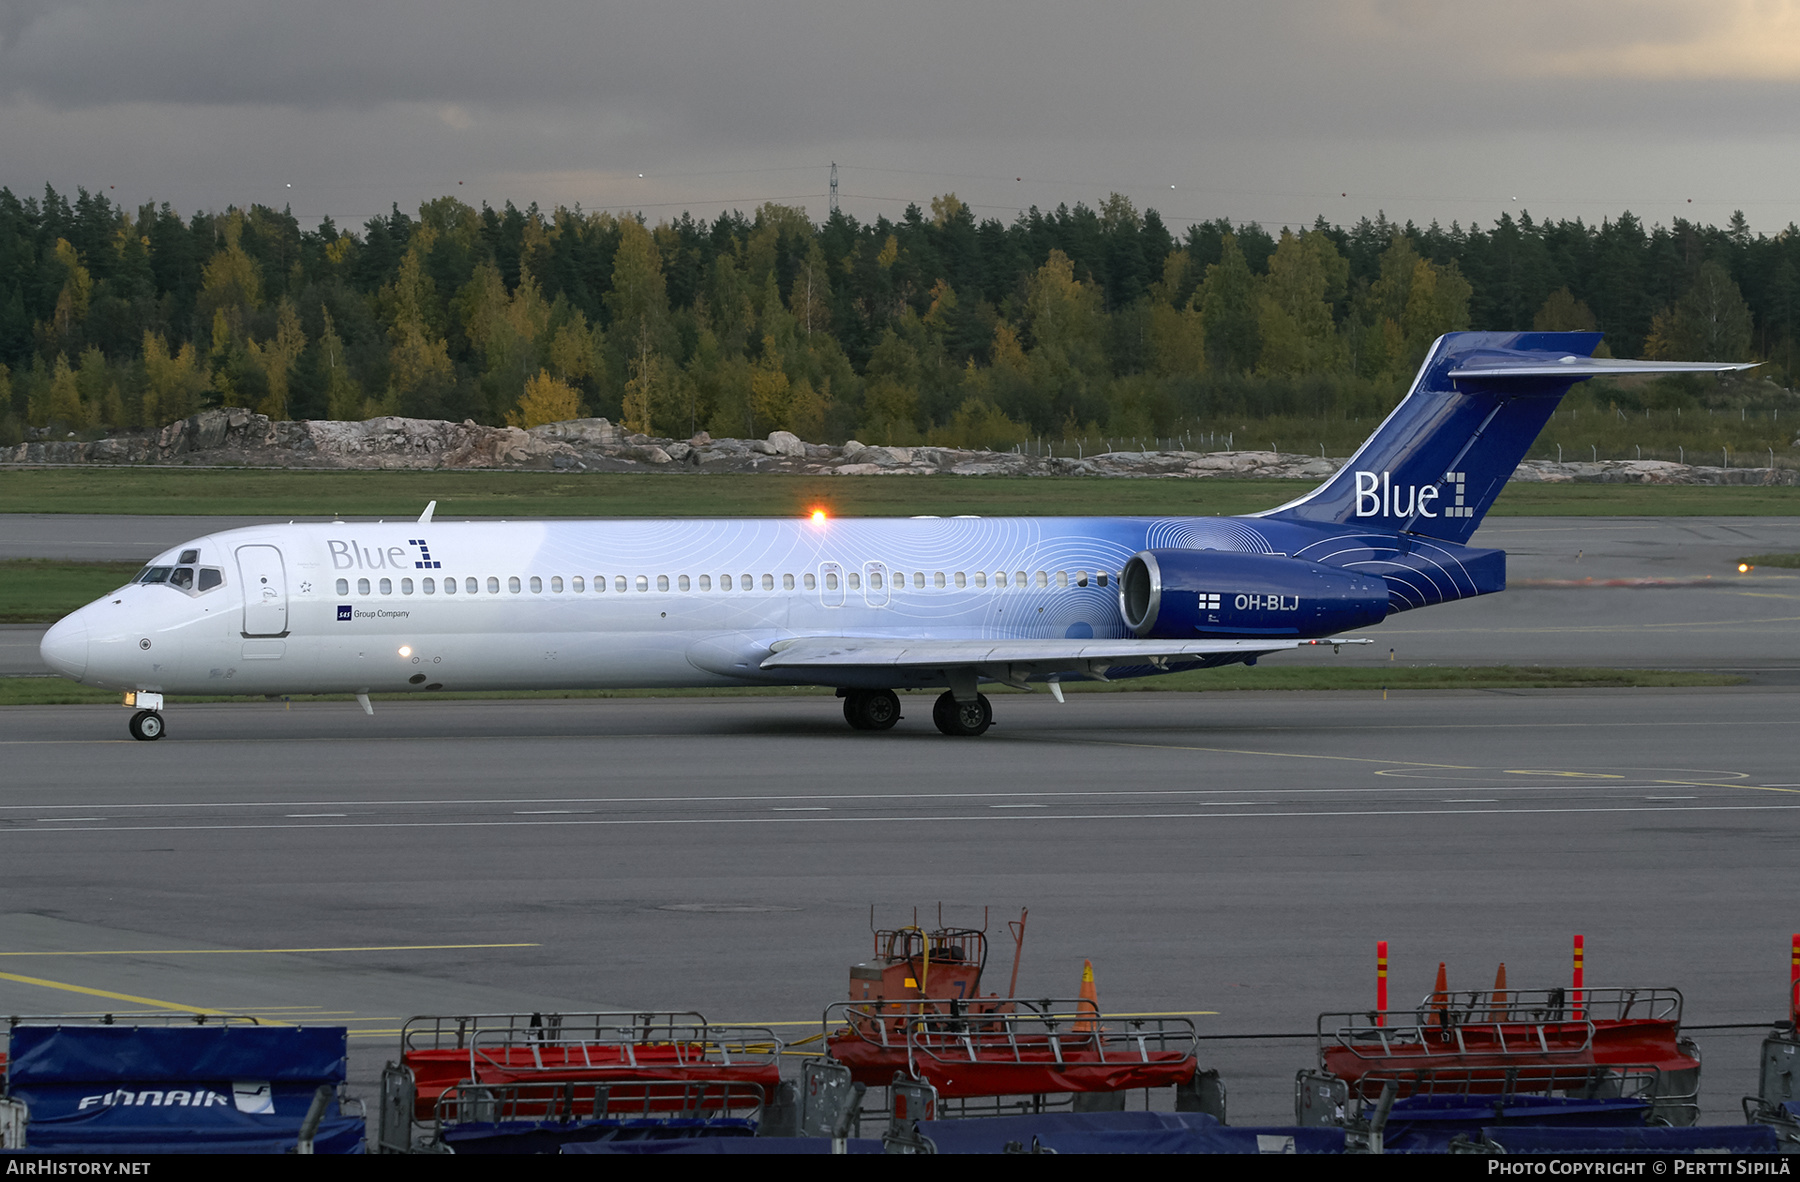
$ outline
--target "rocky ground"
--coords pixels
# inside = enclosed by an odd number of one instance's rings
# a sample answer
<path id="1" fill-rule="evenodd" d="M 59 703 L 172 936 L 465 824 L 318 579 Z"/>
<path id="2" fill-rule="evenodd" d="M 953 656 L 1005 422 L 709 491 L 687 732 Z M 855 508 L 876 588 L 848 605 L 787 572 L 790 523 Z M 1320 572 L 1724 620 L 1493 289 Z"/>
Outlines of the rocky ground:
<path id="1" fill-rule="evenodd" d="M 1346 461 L 1267 451 L 1196 452 L 1162 451 L 1039 455 L 940 448 L 810 444 L 785 431 L 761 439 L 714 439 L 704 433 L 682 441 L 625 433 L 606 419 L 581 419 L 524 429 L 388 416 L 364 421 L 276 421 L 240 408 L 210 409 L 155 431 L 121 432 L 99 440 L 35 439 L 0 450 L 0 466 L 129 465 L 365 469 L 515 469 L 620 472 L 764 471 L 816 475 L 976 475 L 1324 479 Z M 1525 461 L 1513 479 L 1538 482 L 1709 484 L 1796 484 L 1795 469 L 1758 467 L 1724 468 L 1646 460 L 1578 462 Z"/>

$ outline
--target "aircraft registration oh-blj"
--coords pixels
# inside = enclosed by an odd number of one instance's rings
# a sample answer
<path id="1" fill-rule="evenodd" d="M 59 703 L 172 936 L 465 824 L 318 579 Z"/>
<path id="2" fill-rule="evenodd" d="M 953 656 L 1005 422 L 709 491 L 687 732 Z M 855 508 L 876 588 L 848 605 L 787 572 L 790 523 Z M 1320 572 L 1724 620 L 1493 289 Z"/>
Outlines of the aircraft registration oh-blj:
<path id="1" fill-rule="evenodd" d="M 136 739 L 162 737 L 164 694 L 355 693 L 367 712 L 371 693 L 536 689 L 803 685 L 837 687 L 851 727 L 884 731 L 901 717 L 896 689 L 944 688 L 932 716 L 946 735 L 981 735 L 993 720 L 982 683 L 1046 687 L 1060 700 L 1062 679 L 1116 679 L 1240 663 L 1300 646 L 1362 642 L 1343 637 L 1402 611 L 1504 590 L 1505 553 L 1466 543 L 1572 383 L 1599 375 L 1734 370 L 1746 365 L 1593 359 L 1599 333 L 1452 333 L 1436 341 L 1405 398 L 1337 474 L 1305 496 L 1267 512 L 1238 517 L 621 520 L 518 522 L 410 522 L 301 524 L 236 529 L 200 537 L 158 556 L 129 584 L 57 622 L 40 645 L 47 665 L 82 683 L 124 690 Z"/>

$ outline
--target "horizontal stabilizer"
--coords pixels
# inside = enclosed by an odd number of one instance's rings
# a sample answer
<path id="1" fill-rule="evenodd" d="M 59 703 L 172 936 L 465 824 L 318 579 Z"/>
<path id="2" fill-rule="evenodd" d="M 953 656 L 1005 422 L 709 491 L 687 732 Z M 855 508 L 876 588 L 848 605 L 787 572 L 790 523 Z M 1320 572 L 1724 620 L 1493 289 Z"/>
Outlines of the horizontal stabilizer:
<path id="1" fill-rule="evenodd" d="M 1553 377 L 1578 378 L 1633 374 L 1722 373 L 1751 369 L 1762 363 L 1676 362 L 1598 358 L 1570 355 L 1553 360 L 1484 360 L 1478 355 L 1470 363 L 1450 370 L 1448 376 L 1453 379 L 1476 378 L 1484 380 Z"/>
<path id="2" fill-rule="evenodd" d="M 1051 665 L 1097 662 L 1109 664 L 1145 664 L 1226 654 L 1257 654 L 1312 645 L 1367 644 L 1367 639 L 1294 640 L 1290 639 L 1235 639 L 1182 641 L 1126 639 L 917 639 L 806 637 L 777 643 L 773 654 L 761 662 L 761 668 L 960 667 L 1012 664 Z"/>

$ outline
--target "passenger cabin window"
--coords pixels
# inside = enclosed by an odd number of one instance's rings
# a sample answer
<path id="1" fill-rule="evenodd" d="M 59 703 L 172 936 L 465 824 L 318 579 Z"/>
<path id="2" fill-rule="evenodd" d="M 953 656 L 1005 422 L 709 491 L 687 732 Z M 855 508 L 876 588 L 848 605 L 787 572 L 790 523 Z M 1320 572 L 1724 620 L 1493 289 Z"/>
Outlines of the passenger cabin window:
<path id="1" fill-rule="evenodd" d="M 679 576 L 677 582 L 677 586 L 680 591 L 685 592 L 690 591 L 690 577 L 684 574 Z"/>
<path id="2" fill-rule="evenodd" d="M 476 594 L 479 589 L 479 585 L 478 580 L 474 577 L 466 577 L 464 583 L 464 589 L 467 594 Z"/>
<path id="3" fill-rule="evenodd" d="M 391 579 L 387 578 L 383 578 L 379 580 L 379 590 L 381 595 L 391 595 L 393 587 Z"/>
<path id="4" fill-rule="evenodd" d="M 836 573 L 828 571 L 825 575 L 825 589 L 834 591 L 839 589 L 839 579 Z"/>
<path id="5" fill-rule="evenodd" d="M 856 572 L 849 572 L 847 575 L 848 585 L 849 589 L 854 590 L 860 589 L 860 575 Z"/>
<path id="6" fill-rule="evenodd" d="M 517 576 L 510 576 L 508 582 L 508 589 L 510 593 L 517 594 L 521 592 L 521 579 Z"/>
<path id="7" fill-rule="evenodd" d="M 698 577 L 699 590 L 704 591 L 710 591 L 712 588 L 712 580 L 710 575 L 703 574 Z"/>
<path id="8" fill-rule="evenodd" d="M 742 590 L 747 592 L 754 589 L 754 579 L 751 574 L 746 573 L 740 576 L 740 586 Z"/>
<path id="9" fill-rule="evenodd" d="M 366 578 L 359 578 L 357 582 L 357 594 L 368 596 L 371 592 L 370 580 Z"/>
<path id="10" fill-rule="evenodd" d="M 401 593 L 404 595 L 410 595 L 414 593 L 414 584 L 412 579 L 408 578 L 403 578 L 400 582 Z"/>
<path id="11" fill-rule="evenodd" d="M 1084 587 L 1088 586 L 1088 573 L 1084 570 L 1075 572 L 1075 585 L 1078 587 Z"/>
<path id="12" fill-rule="evenodd" d="M 424 594 L 429 595 L 435 594 L 435 579 L 427 577 L 422 580 L 421 588 Z"/>
<path id="13" fill-rule="evenodd" d="M 648 576 L 640 575 L 636 577 L 636 590 L 641 593 L 648 591 Z"/>
<path id="14" fill-rule="evenodd" d="M 1108 586 L 1108 573 L 1103 571 L 1097 573 L 1097 582 L 1098 586 L 1103 588 Z"/>
<path id="15" fill-rule="evenodd" d="M 1046 588 L 1048 584 L 1047 572 L 1039 571 L 1036 574 L 1036 586 L 1039 588 Z M 1024 573 L 1020 572 L 1020 579 L 1022 583 L 1024 580 Z"/>
<path id="16" fill-rule="evenodd" d="M 340 578 L 336 580 L 335 591 L 338 596 L 344 596 L 349 594 L 349 584 L 347 579 Z"/>
<path id="17" fill-rule="evenodd" d="M 729 591 L 733 589 L 733 577 L 729 574 L 721 574 L 719 582 L 719 586 L 722 591 Z"/>
<path id="18" fill-rule="evenodd" d="M 987 577 L 985 572 L 978 571 L 973 574 L 974 583 L 977 588 L 985 588 L 987 585 Z"/>
<path id="19" fill-rule="evenodd" d="M 445 578 L 443 584 L 443 590 L 446 595 L 453 595 L 457 593 L 457 584 L 455 578 Z"/>
<path id="20" fill-rule="evenodd" d="M 670 588 L 670 581 L 668 575 L 659 575 L 656 580 L 658 592 L 667 592 Z"/>
<path id="21" fill-rule="evenodd" d="M 774 580 L 772 574 L 765 573 L 762 577 L 762 588 L 766 591 L 772 591 L 774 588 Z"/>
<path id="22" fill-rule="evenodd" d="M 946 587 L 946 577 L 944 572 L 935 572 L 933 581 L 935 587 L 941 589 Z"/>
<path id="23" fill-rule="evenodd" d="M 621 575 L 615 577 L 614 584 L 616 591 L 622 593 L 626 591 L 628 587 L 627 578 Z"/>
<path id="24" fill-rule="evenodd" d="M 804 588 L 810 591 L 816 589 L 816 579 L 813 573 L 806 573 L 803 577 Z"/>
<path id="25" fill-rule="evenodd" d="M 553 576 L 550 581 L 550 586 L 552 594 L 561 594 L 564 588 L 563 583 L 563 579 L 559 576 Z"/>
<path id="26" fill-rule="evenodd" d="M 881 573 L 876 571 L 871 571 L 869 575 L 870 584 L 870 588 L 876 590 L 882 589 L 883 585 L 883 577 Z"/>
<path id="27" fill-rule="evenodd" d="M 543 589 L 542 579 L 537 576 L 532 576 L 529 581 L 530 591 L 534 594 L 541 594 Z"/>
<path id="28" fill-rule="evenodd" d="M 782 585 L 784 590 L 791 591 L 795 589 L 795 580 L 793 574 L 789 573 L 782 576 Z"/>
<path id="29" fill-rule="evenodd" d="M 1069 584 L 1069 578 L 1066 571 L 1057 571 L 1055 574 L 1056 585 L 1060 588 L 1067 588 Z"/>
<path id="30" fill-rule="evenodd" d="M 487 590 L 489 594 L 498 594 L 500 590 L 499 579 L 496 577 L 491 576 L 487 578 Z"/>
<path id="31" fill-rule="evenodd" d="M 573 593 L 583 593 L 585 589 L 584 577 L 576 576 L 571 578 L 571 589 Z"/>

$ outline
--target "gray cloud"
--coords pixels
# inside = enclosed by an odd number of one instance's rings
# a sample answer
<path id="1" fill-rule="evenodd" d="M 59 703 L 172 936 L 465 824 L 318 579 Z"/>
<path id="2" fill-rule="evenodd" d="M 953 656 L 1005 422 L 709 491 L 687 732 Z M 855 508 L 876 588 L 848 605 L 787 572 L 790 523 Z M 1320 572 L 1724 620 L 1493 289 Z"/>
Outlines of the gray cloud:
<path id="1" fill-rule="evenodd" d="M 853 185 L 874 208 L 952 188 L 995 209 L 1130 191 L 1143 202 L 1295 221 L 1341 191 L 1448 218 L 1532 192 L 1585 210 L 1584 202 L 1683 201 L 1694 186 L 1736 187 L 1743 202 L 1794 190 L 1792 169 L 1766 160 L 1790 154 L 1794 83 L 1762 74 L 1670 79 L 1647 76 L 1640 59 L 1606 57 L 1610 46 L 1681 46 L 1744 17 L 1744 0 L 1608 0 L 1577 7 L 1527 0 L 1507 8 L 1426 0 L 1129 1 L 1109 6 L 1054 0 L 1026 6 L 966 0 L 599 3 L 574 0 L 283 0 L 0 0 L 0 185 L 113 184 L 199 206 L 287 197 L 331 213 L 370 212 L 445 191 L 514 199 L 712 206 L 822 192 L 823 163 L 833 158 L 864 164 Z"/>

